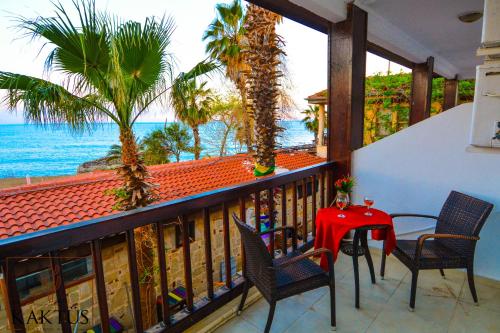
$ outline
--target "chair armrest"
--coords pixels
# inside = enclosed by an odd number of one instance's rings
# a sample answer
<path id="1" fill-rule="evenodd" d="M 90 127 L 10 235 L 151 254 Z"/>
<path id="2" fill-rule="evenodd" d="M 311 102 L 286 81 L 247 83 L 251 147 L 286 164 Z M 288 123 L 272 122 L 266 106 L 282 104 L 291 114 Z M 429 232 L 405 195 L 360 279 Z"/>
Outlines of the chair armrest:
<path id="1" fill-rule="evenodd" d="M 330 278 L 333 282 L 334 278 L 334 274 L 333 255 L 332 251 L 328 249 L 324 248 L 321 248 L 308 252 L 292 258 L 276 266 L 277 267 L 282 268 L 291 265 L 309 257 L 315 256 L 319 255 L 323 253 L 327 256 L 328 266 L 330 274 Z"/>
<path id="2" fill-rule="evenodd" d="M 404 217 L 413 217 L 426 218 L 438 220 L 438 218 L 437 216 L 422 214 L 401 213 L 396 213 L 394 214 L 390 214 L 391 218 Z"/>
<path id="3" fill-rule="evenodd" d="M 419 235 L 417 242 L 416 254 L 415 258 L 420 258 L 421 252 L 425 242 L 425 240 L 430 239 L 457 239 L 461 240 L 478 241 L 480 238 L 477 236 L 472 236 L 456 234 L 424 234 L 420 236 Z"/>

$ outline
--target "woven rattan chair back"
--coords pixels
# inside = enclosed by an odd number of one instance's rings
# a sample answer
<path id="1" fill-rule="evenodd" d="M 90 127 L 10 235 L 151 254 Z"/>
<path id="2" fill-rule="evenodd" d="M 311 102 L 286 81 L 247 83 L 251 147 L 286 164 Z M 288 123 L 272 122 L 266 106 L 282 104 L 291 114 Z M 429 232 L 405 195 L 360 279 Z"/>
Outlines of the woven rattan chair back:
<path id="1" fill-rule="evenodd" d="M 243 222 L 235 215 L 233 215 L 234 220 L 238 228 L 239 229 L 245 252 L 246 266 L 245 277 L 249 279 L 266 298 L 270 299 L 272 291 L 276 284 L 275 277 L 275 273 L 273 267 L 273 261 L 263 240 L 256 230 L 249 225 Z"/>
<path id="2" fill-rule="evenodd" d="M 448 197 L 440 213 L 436 227 L 436 233 L 441 234 L 456 234 L 470 236 L 478 236 L 480 231 L 492 209 L 493 205 L 482 200 L 454 191 L 452 191 Z M 468 255 L 473 252 L 475 243 L 466 240 L 452 239 L 437 239 L 436 241 L 457 252 L 464 255 Z"/>

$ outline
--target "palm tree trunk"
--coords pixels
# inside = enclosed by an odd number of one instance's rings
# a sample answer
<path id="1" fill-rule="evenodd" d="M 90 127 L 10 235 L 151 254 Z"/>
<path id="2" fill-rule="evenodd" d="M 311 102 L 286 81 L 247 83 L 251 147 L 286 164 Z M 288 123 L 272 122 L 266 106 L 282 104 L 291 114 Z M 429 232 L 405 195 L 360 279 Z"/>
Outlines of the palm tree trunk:
<path id="1" fill-rule="evenodd" d="M 245 144 L 247 148 L 248 153 L 253 153 L 254 149 L 253 150 L 252 130 L 253 130 L 251 125 L 248 107 L 247 102 L 247 93 L 245 85 L 245 83 L 241 83 L 239 88 L 242 100 L 243 116 L 243 123 Z"/>
<path id="2" fill-rule="evenodd" d="M 126 210 L 147 206 L 152 200 L 151 185 L 145 181 L 148 176 L 148 172 L 139 155 L 137 145 L 133 131 L 129 128 L 122 128 L 120 131 L 120 140 L 122 144 L 122 165 L 118 170 L 118 174 L 124 179 L 124 185 L 125 195 L 119 197 L 117 204 Z M 156 302 L 154 292 L 153 260 L 154 256 L 153 254 L 154 234 L 151 225 L 134 229 L 137 257 L 138 271 L 140 282 L 141 306 L 143 310 L 143 317 L 142 319 L 144 327 L 151 327 L 154 323 L 154 310 Z"/>
<path id="3" fill-rule="evenodd" d="M 191 127 L 193 132 L 194 142 L 194 150 L 195 160 L 199 160 L 201 151 L 201 141 L 199 131 L 199 129 L 197 125 Z"/>

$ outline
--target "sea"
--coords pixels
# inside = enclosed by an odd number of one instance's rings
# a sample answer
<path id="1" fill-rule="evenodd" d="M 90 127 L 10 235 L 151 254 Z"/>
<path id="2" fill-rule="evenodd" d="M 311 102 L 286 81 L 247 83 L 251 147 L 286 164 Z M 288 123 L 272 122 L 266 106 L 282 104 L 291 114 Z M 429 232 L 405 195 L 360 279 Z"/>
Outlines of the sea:
<path id="1" fill-rule="evenodd" d="M 118 137 L 119 133 L 118 128 L 115 124 L 100 124 L 88 131 L 81 133 L 74 133 L 65 125 L 43 127 L 32 124 L 0 124 L 0 178 L 57 176 L 62 175 L 74 175 L 79 165 L 84 162 L 104 157 L 108 151 L 111 145 L 119 143 Z M 307 131 L 300 120 L 286 120 L 279 123 L 283 130 L 278 139 L 279 147 L 287 147 L 313 143 L 313 134 Z M 220 149 L 220 139 L 222 135 L 222 124 L 214 122 L 201 126 L 200 131 L 202 146 L 202 156 L 218 156 Z M 134 131 L 139 140 L 153 130 L 163 128 L 164 123 L 136 123 L 134 127 Z M 227 147 L 227 155 L 239 153 L 242 149 L 234 140 L 234 135 L 230 135 Z M 194 158 L 192 153 L 183 153 L 180 160 L 190 160 Z"/>

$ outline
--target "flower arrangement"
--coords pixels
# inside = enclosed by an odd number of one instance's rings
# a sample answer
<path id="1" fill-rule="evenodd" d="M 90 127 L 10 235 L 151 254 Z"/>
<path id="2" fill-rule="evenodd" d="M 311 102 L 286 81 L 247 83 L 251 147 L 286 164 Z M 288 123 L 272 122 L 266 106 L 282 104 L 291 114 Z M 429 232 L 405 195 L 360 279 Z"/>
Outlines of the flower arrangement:
<path id="1" fill-rule="evenodd" d="M 335 181 L 334 186 L 336 190 L 336 191 L 345 193 L 350 194 L 355 184 L 355 181 L 353 177 L 349 176 L 345 176 Z"/>

